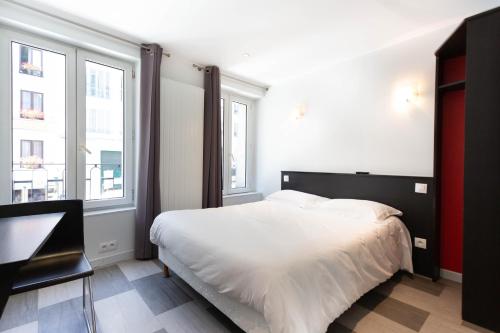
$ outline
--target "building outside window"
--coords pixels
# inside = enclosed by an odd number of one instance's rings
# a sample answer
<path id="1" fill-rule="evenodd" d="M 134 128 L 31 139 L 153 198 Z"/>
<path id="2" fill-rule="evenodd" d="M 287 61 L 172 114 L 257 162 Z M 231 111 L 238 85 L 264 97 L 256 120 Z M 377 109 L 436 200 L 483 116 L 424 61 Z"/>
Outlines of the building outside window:
<path id="1" fill-rule="evenodd" d="M 31 47 L 25 45 L 21 45 L 19 55 L 19 72 L 25 74 L 41 77 L 43 76 L 43 59 L 42 50 Z"/>
<path id="2" fill-rule="evenodd" d="M 42 93 L 24 90 L 21 90 L 21 99 L 20 116 L 21 118 L 42 120 L 44 119 L 43 106 L 43 95 Z"/>

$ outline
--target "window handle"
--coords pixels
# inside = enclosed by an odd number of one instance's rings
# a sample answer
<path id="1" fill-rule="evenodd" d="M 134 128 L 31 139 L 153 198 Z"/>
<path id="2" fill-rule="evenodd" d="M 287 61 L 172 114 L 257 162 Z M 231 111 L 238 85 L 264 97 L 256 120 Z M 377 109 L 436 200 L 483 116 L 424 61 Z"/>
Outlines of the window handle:
<path id="1" fill-rule="evenodd" d="M 80 144 L 80 151 L 81 151 L 85 152 L 89 154 L 93 154 L 92 153 L 86 146 L 82 144 L 81 146 Z"/>

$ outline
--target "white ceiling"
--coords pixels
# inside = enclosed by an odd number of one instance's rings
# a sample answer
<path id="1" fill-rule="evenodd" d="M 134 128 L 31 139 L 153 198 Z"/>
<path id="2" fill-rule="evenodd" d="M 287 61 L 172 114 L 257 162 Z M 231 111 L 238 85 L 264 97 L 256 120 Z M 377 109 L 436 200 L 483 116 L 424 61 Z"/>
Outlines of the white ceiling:
<path id="1" fill-rule="evenodd" d="M 57 0 L 19 0 L 19 2 L 87 24 L 139 41 L 159 43 L 174 56 L 182 56 L 197 63 L 218 65 L 223 71 L 258 82 L 272 84 L 301 73 L 371 51 L 392 43 L 450 24 L 455 24 L 465 17 L 500 5 L 500 0 L 325 0 L 142 0 L 91 0 L 79 1 Z"/>

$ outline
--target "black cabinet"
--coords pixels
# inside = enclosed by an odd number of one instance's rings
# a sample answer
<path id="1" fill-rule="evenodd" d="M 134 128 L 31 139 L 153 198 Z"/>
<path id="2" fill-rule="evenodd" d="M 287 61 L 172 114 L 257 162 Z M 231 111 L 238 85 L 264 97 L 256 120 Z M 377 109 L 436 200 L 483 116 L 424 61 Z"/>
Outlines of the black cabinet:
<path id="1" fill-rule="evenodd" d="M 442 143 L 439 139 L 446 126 L 444 114 L 443 97 L 449 89 L 465 89 L 465 100 L 463 174 L 463 268 L 463 280 L 462 315 L 465 320 L 495 331 L 500 331 L 500 7 L 490 11 L 476 15 L 465 20 L 455 32 L 436 53 L 437 59 L 436 130 L 435 170 L 439 187 L 438 192 L 446 192 L 445 183 L 438 180 L 442 170 L 441 155 L 443 151 Z M 465 78 L 439 86 L 439 80 L 442 76 L 446 60 L 464 56 Z M 442 201 L 447 199 L 442 197 L 438 209 L 455 209 Z"/>

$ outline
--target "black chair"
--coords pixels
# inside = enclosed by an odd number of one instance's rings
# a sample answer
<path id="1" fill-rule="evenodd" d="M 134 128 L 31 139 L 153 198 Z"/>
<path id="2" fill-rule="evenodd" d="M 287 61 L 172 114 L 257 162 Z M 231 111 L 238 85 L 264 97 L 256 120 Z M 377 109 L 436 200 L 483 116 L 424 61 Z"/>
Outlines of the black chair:
<path id="1" fill-rule="evenodd" d="M 89 332 L 96 332 L 96 322 L 94 309 L 91 277 L 94 272 L 84 252 L 83 204 L 81 200 L 63 200 L 59 201 L 52 201 L 34 202 L 0 206 L 0 217 L 11 217 L 52 213 L 65 212 L 65 214 L 46 243 L 30 261 L 20 269 L 11 290 L 11 294 L 16 294 L 67 282 L 79 279 L 83 280 L 83 312 Z M 88 285 L 89 293 L 91 318 L 88 319 L 86 301 L 86 285 Z"/>

